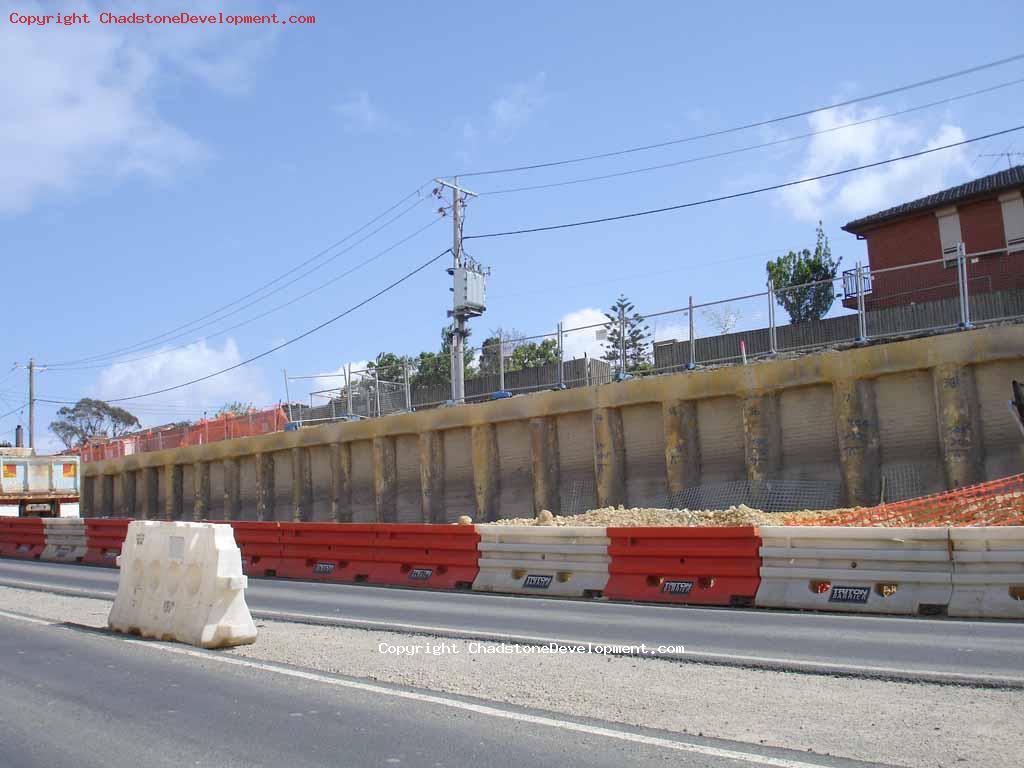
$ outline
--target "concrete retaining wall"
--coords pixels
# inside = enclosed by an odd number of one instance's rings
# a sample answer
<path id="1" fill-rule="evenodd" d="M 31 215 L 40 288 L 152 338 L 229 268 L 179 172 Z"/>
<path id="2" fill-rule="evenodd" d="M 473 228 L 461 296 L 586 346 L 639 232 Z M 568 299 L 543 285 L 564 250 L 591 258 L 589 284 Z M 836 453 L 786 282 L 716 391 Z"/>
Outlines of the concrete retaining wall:
<path id="1" fill-rule="evenodd" d="M 1023 444 L 1007 409 L 1011 378 L 1024 379 L 1024 325 L 996 327 L 749 365 L 682 373 L 357 422 L 339 423 L 83 464 L 82 516 L 134 516 L 138 518 L 451 522 L 464 513 L 482 521 L 528 514 L 535 509 L 596 504 L 650 505 L 692 486 L 736 481 L 793 480 L 839 483 L 846 504 L 877 503 L 884 483 L 891 489 L 902 483 L 924 494 L 1024 471 Z"/>

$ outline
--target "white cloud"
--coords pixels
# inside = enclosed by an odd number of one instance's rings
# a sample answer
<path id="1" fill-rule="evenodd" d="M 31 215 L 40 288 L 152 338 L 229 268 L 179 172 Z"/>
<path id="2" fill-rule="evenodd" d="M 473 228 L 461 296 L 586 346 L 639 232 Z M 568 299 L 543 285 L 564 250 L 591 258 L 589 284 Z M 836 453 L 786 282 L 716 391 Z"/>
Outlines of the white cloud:
<path id="1" fill-rule="evenodd" d="M 783 190 L 780 203 L 799 219 L 810 220 L 825 218 L 830 214 L 851 218 L 872 213 L 945 188 L 970 171 L 967 151 L 960 147 L 835 178 L 809 182 Z M 922 123 L 888 118 L 874 122 L 821 134 L 810 139 L 800 164 L 799 178 L 807 178 L 947 144 L 962 140 L 965 136 L 960 127 L 945 122 L 935 127 Z M 828 130 L 837 126 L 878 116 L 883 110 L 853 106 L 810 115 L 808 121 L 812 131 Z"/>
<path id="2" fill-rule="evenodd" d="M 206 375 L 238 363 L 242 358 L 234 339 L 228 338 L 220 349 L 201 341 L 183 348 L 135 361 L 115 364 L 101 371 L 96 388 L 99 398 L 105 400 L 157 390 Z M 137 400 L 128 401 L 119 404 L 131 412 L 133 404 L 139 405 L 139 416 L 147 423 L 159 422 L 160 418 L 144 417 L 146 411 L 156 414 L 158 405 L 169 412 L 173 410 L 191 413 L 210 409 L 231 401 L 252 402 L 258 408 L 278 399 L 268 394 L 261 369 L 249 365 L 226 373 L 188 387 Z M 174 420 L 166 417 L 162 421 Z"/>
<path id="3" fill-rule="evenodd" d="M 585 308 L 565 314 L 561 319 L 565 333 L 563 339 L 565 359 L 573 359 L 582 358 L 585 354 L 591 357 L 601 357 L 604 353 L 605 342 L 597 339 L 596 334 L 601 328 L 585 328 L 589 326 L 607 322 L 605 315 L 601 310 L 594 308 Z M 583 330 L 571 330 L 582 326 Z"/>
<path id="4" fill-rule="evenodd" d="M 491 128 L 490 133 L 492 138 L 507 140 L 528 122 L 532 116 L 545 102 L 545 73 L 539 73 L 531 79 L 517 83 L 491 103 L 490 108 Z"/>
<path id="5" fill-rule="evenodd" d="M 8 23 L 5 17 L 0 29 L 0 70 L 10 74 L 0 79 L 0 167 L 4 168 L 4 184 L 0 186 L 0 213 L 27 212 L 42 195 L 55 192 L 69 193 L 95 178 L 115 178 L 136 174 L 160 180 L 206 154 L 201 144 L 161 116 L 155 106 L 155 95 L 168 78 L 179 72 L 222 90 L 244 90 L 252 64 L 265 52 L 277 31 L 263 30 L 252 33 L 232 27 L 123 27 L 100 25 L 29 27 Z M 45 13 L 38 4 L 28 3 L 16 9 L 21 13 Z M 98 16 L 97 8 L 87 5 L 74 10 Z"/>
<path id="6" fill-rule="evenodd" d="M 368 132 L 388 126 L 390 122 L 386 116 L 373 105 L 367 92 L 362 91 L 349 97 L 334 107 L 335 111 L 344 118 L 346 129 L 351 132 Z"/>
<path id="7" fill-rule="evenodd" d="M 461 135 L 462 147 L 455 153 L 461 162 L 469 163 L 484 137 L 492 141 L 508 141 L 525 126 L 536 112 L 547 100 L 545 89 L 546 75 L 542 72 L 529 79 L 515 83 L 490 103 L 486 119 L 482 118 L 475 122 L 466 120 L 461 127 Z M 477 123 L 482 124 L 482 129 Z"/>

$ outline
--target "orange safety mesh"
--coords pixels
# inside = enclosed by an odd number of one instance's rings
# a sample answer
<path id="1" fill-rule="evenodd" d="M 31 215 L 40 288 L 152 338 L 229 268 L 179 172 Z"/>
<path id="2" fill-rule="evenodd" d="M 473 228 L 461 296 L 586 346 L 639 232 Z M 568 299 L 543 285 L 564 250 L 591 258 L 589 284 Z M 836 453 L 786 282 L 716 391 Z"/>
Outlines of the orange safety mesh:
<path id="1" fill-rule="evenodd" d="M 241 437 L 247 437 L 281 431 L 289 420 L 282 406 L 262 411 L 253 411 L 245 414 L 220 416 L 171 429 L 149 429 L 121 437 L 88 444 L 69 452 L 79 454 L 83 463 L 120 458 L 133 454 L 202 444 Z"/>
<path id="2" fill-rule="evenodd" d="M 1024 525 L 1024 473 L 1004 478 L 918 498 L 870 507 L 845 510 L 823 518 L 794 521 L 790 525 L 856 526 L 900 527 Z"/>

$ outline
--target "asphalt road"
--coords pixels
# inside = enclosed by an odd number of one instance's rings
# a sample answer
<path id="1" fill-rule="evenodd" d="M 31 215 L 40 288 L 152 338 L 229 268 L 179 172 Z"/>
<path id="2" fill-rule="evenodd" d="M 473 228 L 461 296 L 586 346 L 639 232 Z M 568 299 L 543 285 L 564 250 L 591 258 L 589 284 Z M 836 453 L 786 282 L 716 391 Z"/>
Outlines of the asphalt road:
<path id="1" fill-rule="evenodd" d="M 729 663 L 750 663 L 757 666 L 811 665 L 840 670 L 881 670 L 878 676 L 925 675 L 975 675 L 1024 681 L 1024 623 L 915 617 L 888 617 L 758 610 L 646 605 L 504 596 L 250 578 L 247 600 L 254 613 L 266 618 L 284 618 L 275 614 L 299 615 L 351 624 L 478 637 L 490 639 L 518 636 L 611 644 L 685 645 L 688 658 L 707 657 Z M 114 596 L 117 570 L 30 561 L 0 560 L 0 585 L 17 586 L 22 583 L 82 590 Z"/>
<path id="2" fill-rule="evenodd" d="M 138 766 L 381 766 L 478 766 L 520 768 L 557 765 L 565 768 L 684 765 L 707 766 L 775 766 L 785 768 L 864 765 L 847 761 L 708 739 L 698 739 L 552 715 L 459 698 L 328 676 L 224 654 L 134 639 L 40 621 L 26 621 L 0 611 L 0 761 L 5 766 L 134 768 Z"/>

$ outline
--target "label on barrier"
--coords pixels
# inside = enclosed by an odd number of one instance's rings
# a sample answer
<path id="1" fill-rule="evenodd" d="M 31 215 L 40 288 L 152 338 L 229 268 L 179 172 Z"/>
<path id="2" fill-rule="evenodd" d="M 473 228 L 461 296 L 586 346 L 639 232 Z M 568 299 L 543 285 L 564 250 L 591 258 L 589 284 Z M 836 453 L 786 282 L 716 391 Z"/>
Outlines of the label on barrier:
<path id="1" fill-rule="evenodd" d="M 421 581 L 425 581 L 429 579 L 433 573 L 433 569 L 427 568 L 415 568 L 410 571 L 409 576 L 409 580 Z"/>
<path id="2" fill-rule="evenodd" d="M 330 574 L 334 572 L 336 564 L 332 562 L 317 562 L 313 569 L 313 574 Z"/>
<path id="3" fill-rule="evenodd" d="M 664 581 L 662 585 L 662 593 L 679 594 L 685 595 L 690 593 L 694 585 L 694 581 Z"/>
<path id="4" fill-rule="evenodd" d="M 524 580 L 523 584 L 523 588 L 545 589 L 549 588 L 552 582 L 552 576 L 548 575 L 527 575 Z"/>
<path id="5" fill-rule="evenodd" d="M 847 586 L 833 586 L 830 591 L 829 602 L 842 603 L 854 603 L 867 604 L 871 591 L 869 587 Z"/>
<path id="6" fill-rule="evenodd" d="M 949 528 L 851 528 L 820 526 L 761 526 L 761 580 L 755 601 L 758 607 L 788 608 L 911 615 L 943 612 L 949 604 L 953 586 L 953 565 L 950 553 Z"/>

